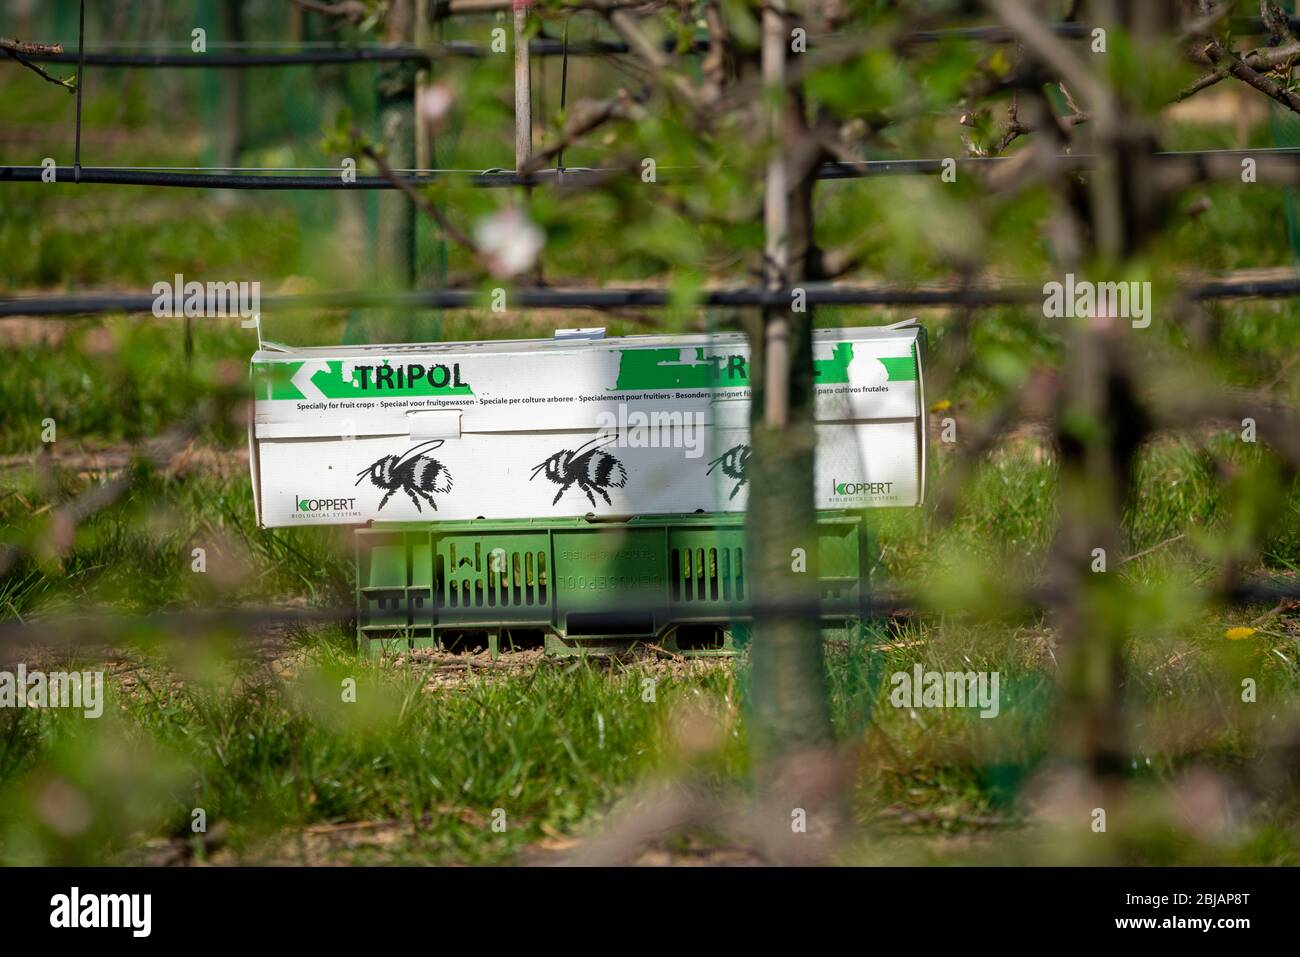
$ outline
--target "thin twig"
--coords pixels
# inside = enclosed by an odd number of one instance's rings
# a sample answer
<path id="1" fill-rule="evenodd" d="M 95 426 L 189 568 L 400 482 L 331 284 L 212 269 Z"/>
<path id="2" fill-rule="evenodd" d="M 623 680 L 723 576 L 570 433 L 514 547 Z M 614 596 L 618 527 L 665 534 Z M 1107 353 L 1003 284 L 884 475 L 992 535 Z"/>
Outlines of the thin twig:
<path id="1" fill-rule="evenodd" d="M 63 54 L 62 44 L 43 44 L 14 40 L 10 38 L 0 37 L 0 51 L 46 80 L 67 89 L 71 92 L 75 92 L 76 84 L 73 78 L 61 79 L 53 76 L 40 67 L 26 59 L 23 54 Z"/>
<path id="2" fill-rule="evenodd" d="M 375 164 L 381 176 L 401 191 L 423 212 L 434 220 L 454 242 L 462 246 L 481 260 L 482 255 L 476 244 L 447 218 L 442 212 L 406 181 L 397 176 L 380 154 L 371 145 L 363 145 L 362 153 Z M 353 140 L 360 140 L 360 134 L 353 130 Z"/>
<path id="3" fill-rule="evenodd" d="M 1169 538 L 1140 552 L 1127 556 L 1119 561 L 1118 564 L 1122 565 L 1146 556 L 1166 546 L 1177 542 L 1185 538 L 1185 533 L 1179 533 L 1179 534 Z"/>

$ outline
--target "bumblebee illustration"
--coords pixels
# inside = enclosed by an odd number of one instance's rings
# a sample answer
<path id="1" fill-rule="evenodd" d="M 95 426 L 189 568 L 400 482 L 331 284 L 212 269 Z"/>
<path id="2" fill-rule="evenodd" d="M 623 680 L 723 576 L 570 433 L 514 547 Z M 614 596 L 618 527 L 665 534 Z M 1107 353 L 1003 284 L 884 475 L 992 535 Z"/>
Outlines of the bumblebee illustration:
<path id="1" fill-rule="evenodd" d="M 623 488 L 626 482 L 627 475 L 624 466 L 617 458 L 597 447 L 586 448 L 605 437 L 598 437 L 573 450 L 561 450 L 534 468 L 530 482 L 544 471 L 547 479 L 561 486 L 551 504 L 557 504 L 565 492 L 575 484 L 585 492 L 592 505 L 596 505 L 593 491 L 598 492 L 608 505 L 613 503 L 605 490 L 612 487 Z"/>
<path id="2" fill-rule="evenodd" d="M 705 475 L 710 475 L 720 465 L 724 474 L 735 480 L 736 484 L 729 495 L 728 500 L 733 500 L 740 488 L 748 482 L 747 465 L 751 452 L 751 446 L 744 444 L 740 444 L 729 449 L 721 456 L 710 462 Z"/>
<path id="3" fill-rule="evenodd" d="M 377 508 L 381 510 L 393 494 L 399 490 L 404 491 L 416 506 L 417 511 L 421 511 L 420 498 L 438 510 L 431 493 L 445 494 L 450 492 L 452 485 L 451 476 L 444 465 L 426 454 L 445 443 L 440 439 L 419 444 L 401 455 L 390 455 L 382 457 L 358 473 L 357 486 L 368 477 L 372 484 L 387 491 Z"/>

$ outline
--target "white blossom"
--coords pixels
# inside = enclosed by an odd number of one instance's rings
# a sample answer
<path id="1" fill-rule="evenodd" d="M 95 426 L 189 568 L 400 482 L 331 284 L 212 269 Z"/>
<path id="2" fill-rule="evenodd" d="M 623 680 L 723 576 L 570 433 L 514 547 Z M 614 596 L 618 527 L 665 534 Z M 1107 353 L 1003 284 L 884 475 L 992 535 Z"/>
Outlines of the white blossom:
<path id="1" fill-rule="evenodd" d="M 516 276 L 530 269 L 534 264 L 544 244 L 544 234 L 526 215 L 520 208 L 507 207 L 480 221 L 475 228 L 475 242 L 486 259 L 489 268 L 494 275 L 502 277 Z"/>

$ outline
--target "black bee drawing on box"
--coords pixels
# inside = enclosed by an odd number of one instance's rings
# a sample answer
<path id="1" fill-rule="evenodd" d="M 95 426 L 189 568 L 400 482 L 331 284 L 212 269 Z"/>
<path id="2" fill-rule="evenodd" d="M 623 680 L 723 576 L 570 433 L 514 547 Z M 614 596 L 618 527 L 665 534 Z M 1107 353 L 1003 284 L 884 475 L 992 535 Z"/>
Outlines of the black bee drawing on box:
<path id="1" fill-rule="evenodd" d="M 727 499 L 731 501 L 739 491 L 748 482 L 747 464 L 751 454 L 751 446 L 744 444 L 740 444 L 729 449 L 716 459 L 712 460 L 709 465 L 705 475 L 711 475 L 715 469 L 720 466 L 723 473 L 737 482 Z"/>
<path id="2" fill-rule="evenodd" d="M 385 492 L 377 508 L 381 511 L 395 492 L 403 491 L 422 513 L 421 499 L 437 510 L 434 494 L 449 494 L 452 487 L 452 478 L 446 466 L 428 454 L 444 445 L 444 440 L 433 440 L 415 446 L 400 455 L 384 455 L 358 473 L 357 486 L 368 478 L 372 484 Z M 599 494 L 607 504 L 613 505 L 606 489 L 626 487 L 627 471 L 619 459 L 595 443 L 614 441 L 614 437 L 600 436 L 574 449 L 561 449 L 533 468 L 530 482 L 540 475 L 560 487 L 551 503 L 557 505 L 566 492 L 575 485 L 585 493 L 592 506 L 596 505 L 595 494 Z M 748 482 L 747 466 L 751 453 L 750 445 L 740 443 L 707 464 L 706 476 L 718 469 L 735 483 L 728 497 L 731 501 Z"/>
<path id="3" fill-rule="evenodd" d="M 437 505 L 432 493 L 447 494 L 452 488 L 452 478 L 444 465 L 427 454 L 443 445 L 445 440 L 438 439 L 416 445 L 402 454 L 384 456 L 356 474 L 360 477 L 354 485 L 359 485 L 368 477 L 373 485 L 386 491 L 376 510 L 380 510 L 398 490 L 404 491 L 422 513 L 421 498 L 437 510 Z"/>
<path id="4" fill-rule="evenodd" d="M 533 468 L 530 482 L 542 474 L 551 482 L 561 486 L 552 502 L 553 506 L 558 504 L 564 493 L 576 484 L 587 496 L 593 507 L 597 504 L 592 491 L 599 493 L 608 505 L 613 503 L 605 489 L 612 488 L 624 488 L 628 476 L 623 464 L 616 457 L 593 444 L 603 439 L 607 443 L 617 437 L 601 437 L 591 440 L 574 450 L 561 450 Z"/>

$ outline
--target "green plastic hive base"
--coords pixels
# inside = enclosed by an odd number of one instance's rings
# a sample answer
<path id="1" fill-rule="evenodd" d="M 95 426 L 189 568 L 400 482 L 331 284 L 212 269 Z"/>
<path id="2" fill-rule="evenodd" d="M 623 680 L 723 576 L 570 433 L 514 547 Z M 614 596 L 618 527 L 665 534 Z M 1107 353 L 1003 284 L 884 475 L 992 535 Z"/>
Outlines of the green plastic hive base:
<path id="1" fill-rule="evenodd" d="M 356 531 L 357 629 L 359 643 L 369 652 L 400 652 L 423 648 L 487 647 L 493 654 L 512 648 L 541 647 L 553 655 L 621 653 L 640 645 L 679 656 L 733 655 L 747 641 L 748 625 L 739 611 L 749 601 L 743 514 L 691 514 L 595 522 L 582 519 L 435 522 L 376 525 Z M 819 584 L 822 599 L 856 602 L 865 583 L 866 529 L 861 515 L 826 511 L 818 516 Z M 852 626 L 841 619 L 825 626 Z"/>

